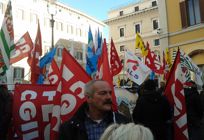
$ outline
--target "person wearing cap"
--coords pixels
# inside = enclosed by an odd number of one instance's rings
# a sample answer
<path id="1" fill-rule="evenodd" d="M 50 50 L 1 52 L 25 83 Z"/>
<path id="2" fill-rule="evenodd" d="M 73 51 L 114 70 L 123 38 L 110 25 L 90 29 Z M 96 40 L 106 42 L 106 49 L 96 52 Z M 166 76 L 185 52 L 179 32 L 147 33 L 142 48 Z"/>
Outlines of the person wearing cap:
<path id="1" fill-rule="evenodd" d="M 112 89 L 110 85 L 106 81 L 102 80 L 92 80 L 85 85 L 85 88 L 84 93 L 87 100 L 86 101 L 78 110 L 73 117 L 69 120 L 65 122 L 60 126 L 59 135 L 59 140 L 99 140 L 99 139 L 101 135 L 108 126 L 113 123 L 127 123 L 130 121 L 124 116 L 116 112 L 112 112 Z"/>
<path id="2" fill-rule="evenodd" d="M 136 103 L 136 105 L 133 111 L 133 115 L 132 115 L 134 123 L 137 124 L 141 124 L 147 127 L 152 131 L 154 138 L 154 140 L 168 140 L 167 135 L 169 138 L 167 126 L 167 122 L 172 119 L 171 107 L 170 106 L 166 98 L 159 93 L 156 89 L 156 84 L 154 80 L 149 80 L 149 79 L 145 81 L 142 86 L 140 95 Z"/>

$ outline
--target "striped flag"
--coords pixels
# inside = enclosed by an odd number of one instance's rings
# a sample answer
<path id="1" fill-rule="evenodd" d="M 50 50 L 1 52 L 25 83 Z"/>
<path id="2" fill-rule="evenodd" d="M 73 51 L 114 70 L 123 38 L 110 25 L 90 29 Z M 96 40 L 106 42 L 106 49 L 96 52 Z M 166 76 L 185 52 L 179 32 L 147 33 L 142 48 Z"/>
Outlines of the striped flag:
<path id="1" fill-rule="evenodd" d="M 170 103 L 174 108 L 173 127 L 174 125 L 174 140 L 188 140 L 188 131 L 187 122 L 186 107 L 184 91 L 183 85 L 184 83 L 184 74 L 181 68 L 180 53 L 180 51 L 178 50 L 174 63 L 172 66 L 167 82 L 164 94 L 167 98 Z"/>
<path id="2" fill-rule="evenodd" d="M 195 80 L 196 84 L 200 85 L 201 87 L 203 84 L 203 82 L 201 78 L 202 77 L 202 73 L 198 66 L 194 63 L 190 57 L 182 51 L 180 51 L 181 53 L 180 58 L 181 56 L 180 60 L 181 58 L 181 65 L 182 69 L 186 70 L 185 71 L 185 74 L 186 82 L 190 82 L 191 80 L 191 74 L 194 73 L 195 73 Z M 174 51 L 172 57 L 174 61 L 177 52 L 175 51 Z"/>
<path id="3" fill-rule="evenodd" d="M 4 74 L 5 72 L 9 67 L 10 52 L 14 49 L 14 36 L 13 23 L 12 10 L 11 1 L 9 1 L 7 7 L 4 17 L 2 26 L 0 32 L 0 74 Z"/>

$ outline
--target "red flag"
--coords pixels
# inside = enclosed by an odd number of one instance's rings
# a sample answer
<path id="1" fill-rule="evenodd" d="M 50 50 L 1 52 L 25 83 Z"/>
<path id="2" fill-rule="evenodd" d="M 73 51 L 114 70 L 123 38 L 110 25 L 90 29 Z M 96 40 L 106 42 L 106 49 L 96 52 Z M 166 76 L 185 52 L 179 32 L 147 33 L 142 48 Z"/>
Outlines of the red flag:
<path id="1" fill-rule="evenodd" d="M 184 92 L 183 83 L 184 85 L 184 74 L 181 67 L 180 56 L 180 51 L 178 50 L 175 60 L 170 72 L 167 82 L 164 94 L 166 96 L 170 103 L 174 108 L 174 117 L 173 121 L 174 127 L 174 140 L 188 140 L 187 118 L 186 113 L 186 108 Z"/>
<path id="2" fill-rule="evenodd" d="M 36 84 L 39 76 L 40 74 L 39 62 L 39 58 L 42 54 L 42 48 L 41 33 L 40 29 L 39 20 L 38 21 L 38 27 L 35 43 L 33 49 L 29 56 L 27 61 L 31 68 L 31 82 L 32 84 Z"/>
<path id="3" fill-rule="evenodd" d="M 10 136 L 10 137 L 14 136 L 18 138 L 12 138 L 12 140 L 14 139 L 23 140 L 45 140 L 49 137 L 51 116 L 52 114 L 52 110 L 55 106 L 52 105 L 56 103 L 56 99 L 60 98 L 60 94 L 56 94 L 56 86 L 52 85 L 33 85 L 17 84 L 14 91 L 13 98 L 13 117 L 14 115 L 13 120 L 12 127 L 13 125 L 14 134 Z"/>
<path id="4" fill-rule="evenodd" d="M 48 79 L 51 85 L 52 84 L 58 85 L 60 81 L 60 72 L 57 64 L 55 60 L 56 59 L 53 59 L 50 66 L 48 74 Z"/>
<path id="5" fill-rule="evenodd" d="M 102 51 L 102 55 L 100 56 L 99 61 L 100 64 L 98 68 L 98 71 L 97 76 L 99 76 L 95 78 L 100 79 L 102 79 L 106 81 L 111 85 L 112 89 L 113 93 L 112 91 L 112 103 L 113 111 L 117 111 L 117 106 L 116 97 L 114 92 L 113 81 L 113 77 L 110 70 L 108 58 L 108 50 L 106 44 L 106 39 L 104 39 Z"/>
<path id="6" fill-rule="evenodd" d="M 156 73 L 161 74 L 163 74 L 163 68 L 161 64 L 160 59 L 157 55 L 155 55 L 153 51 L 150 50 L 149 44 L 147 41 L 147 47 L 146 47 L 148 51 L 148 53 L 145 59 L 145 63 L 150 69 Z"/>
<path id="7" fill-rule="evenodd" d="M 111 37 L 111 48 L 110 57 L 110 61 L 112 73 L 113 76 L 117 75 L 121 71 L 123 67 L 117 52 L 115 48 L 114 42 L 113 41 Z"/>
<path id="8" fill-rule="evenodd" d="M 53 113 L 51 125 L 51 139 L 55 139 L 58 133 L 58 131 L 60 123 L 69 120 L 75 113 L 78 109 L 86 100 L 84 94 L 84 87 L 87 82 L 91 80 L 91 78 L 85 71 L 81 66 L 69 53 L 66 49 L 63 49 L 62 61 L 60 70 L 61 76 L 60 82 L 57 90 L 59 95 L 60 93 L 61 95 L 61 99 L 58 103 L 58 107 L 54 108 Z"/>
<path id="9" fill-rule="evenodd" d="M 17 62 L 26 57 L 30 54 L 32 49 L 33 49 L 33 43 L 28 32 L 26 32 L 19 40 L 15 45 L 15 47 L 13 51 L 14 51 L 14 54 L 11 56 L 10 60 L 10 64 L 16 63 Z"/>

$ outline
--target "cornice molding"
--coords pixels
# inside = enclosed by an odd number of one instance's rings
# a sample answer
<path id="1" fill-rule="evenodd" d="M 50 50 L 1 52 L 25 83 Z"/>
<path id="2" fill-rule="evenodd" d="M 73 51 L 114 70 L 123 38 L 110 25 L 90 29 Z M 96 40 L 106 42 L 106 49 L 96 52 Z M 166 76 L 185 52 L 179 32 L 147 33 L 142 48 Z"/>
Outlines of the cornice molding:
<path id="1" fill-rule="evenodd" d="M 116 18 L 111 18 L 107 20 L 104 21 L 105 24 L 109 24 L 109 23 L 113 22 L 127 18 L 131 17 L 136 15 L 143 14 L 146 12 L 150 12 L 154 10 L 158 10 L 158 6 L 154 6 L 156 7 L 146 8 L 141 10 L 137 12 L 133 12 L 122 16 L 114 17 Z"/>

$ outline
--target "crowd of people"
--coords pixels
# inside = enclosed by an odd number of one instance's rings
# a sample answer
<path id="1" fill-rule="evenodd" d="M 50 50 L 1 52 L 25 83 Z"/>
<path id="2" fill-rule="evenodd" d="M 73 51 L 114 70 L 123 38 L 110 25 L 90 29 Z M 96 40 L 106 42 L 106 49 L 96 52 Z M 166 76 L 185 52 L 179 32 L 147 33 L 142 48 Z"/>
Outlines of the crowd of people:
<path id="1" fill-rule="evenodd" d="M 163 94 L 165 84 L 158 89 L 155 81 L 151 80 L 146 80 L 140 88 L 140 92 L 134 109 L 132 115 L 131 119 L 123 114 L 116 112 L 112 112 L 112 89 L 108 82 L 101 80 L 92 80 L 85 85 L 84 93 L 86 101 L 78 110 L 72 118 L 61 124 L 59 131 L 59 140 L 127 140 L 173 140 L 174 133 L 173 128 L 172 122 L 173 116 L 173 108 L 168 102 L 168 101 Z M 189 140 L 200 140 L 204 139 L 203 133 L 204 127 L 203 123 L 204 101 L 204 91 L 198 92 L 196 84 L 193 82 L 191 82 L 191 86 L 185 87 L 184 91 L 186 100 L 187 114 L 187 122 L 188 128 Z M 11 109 L 12 105 L 12 99 L 5 86 L 0 86 L 0 140 L 6 140 L 8 133 L 8 129 L 11 124 L 12 113 Z"/>

